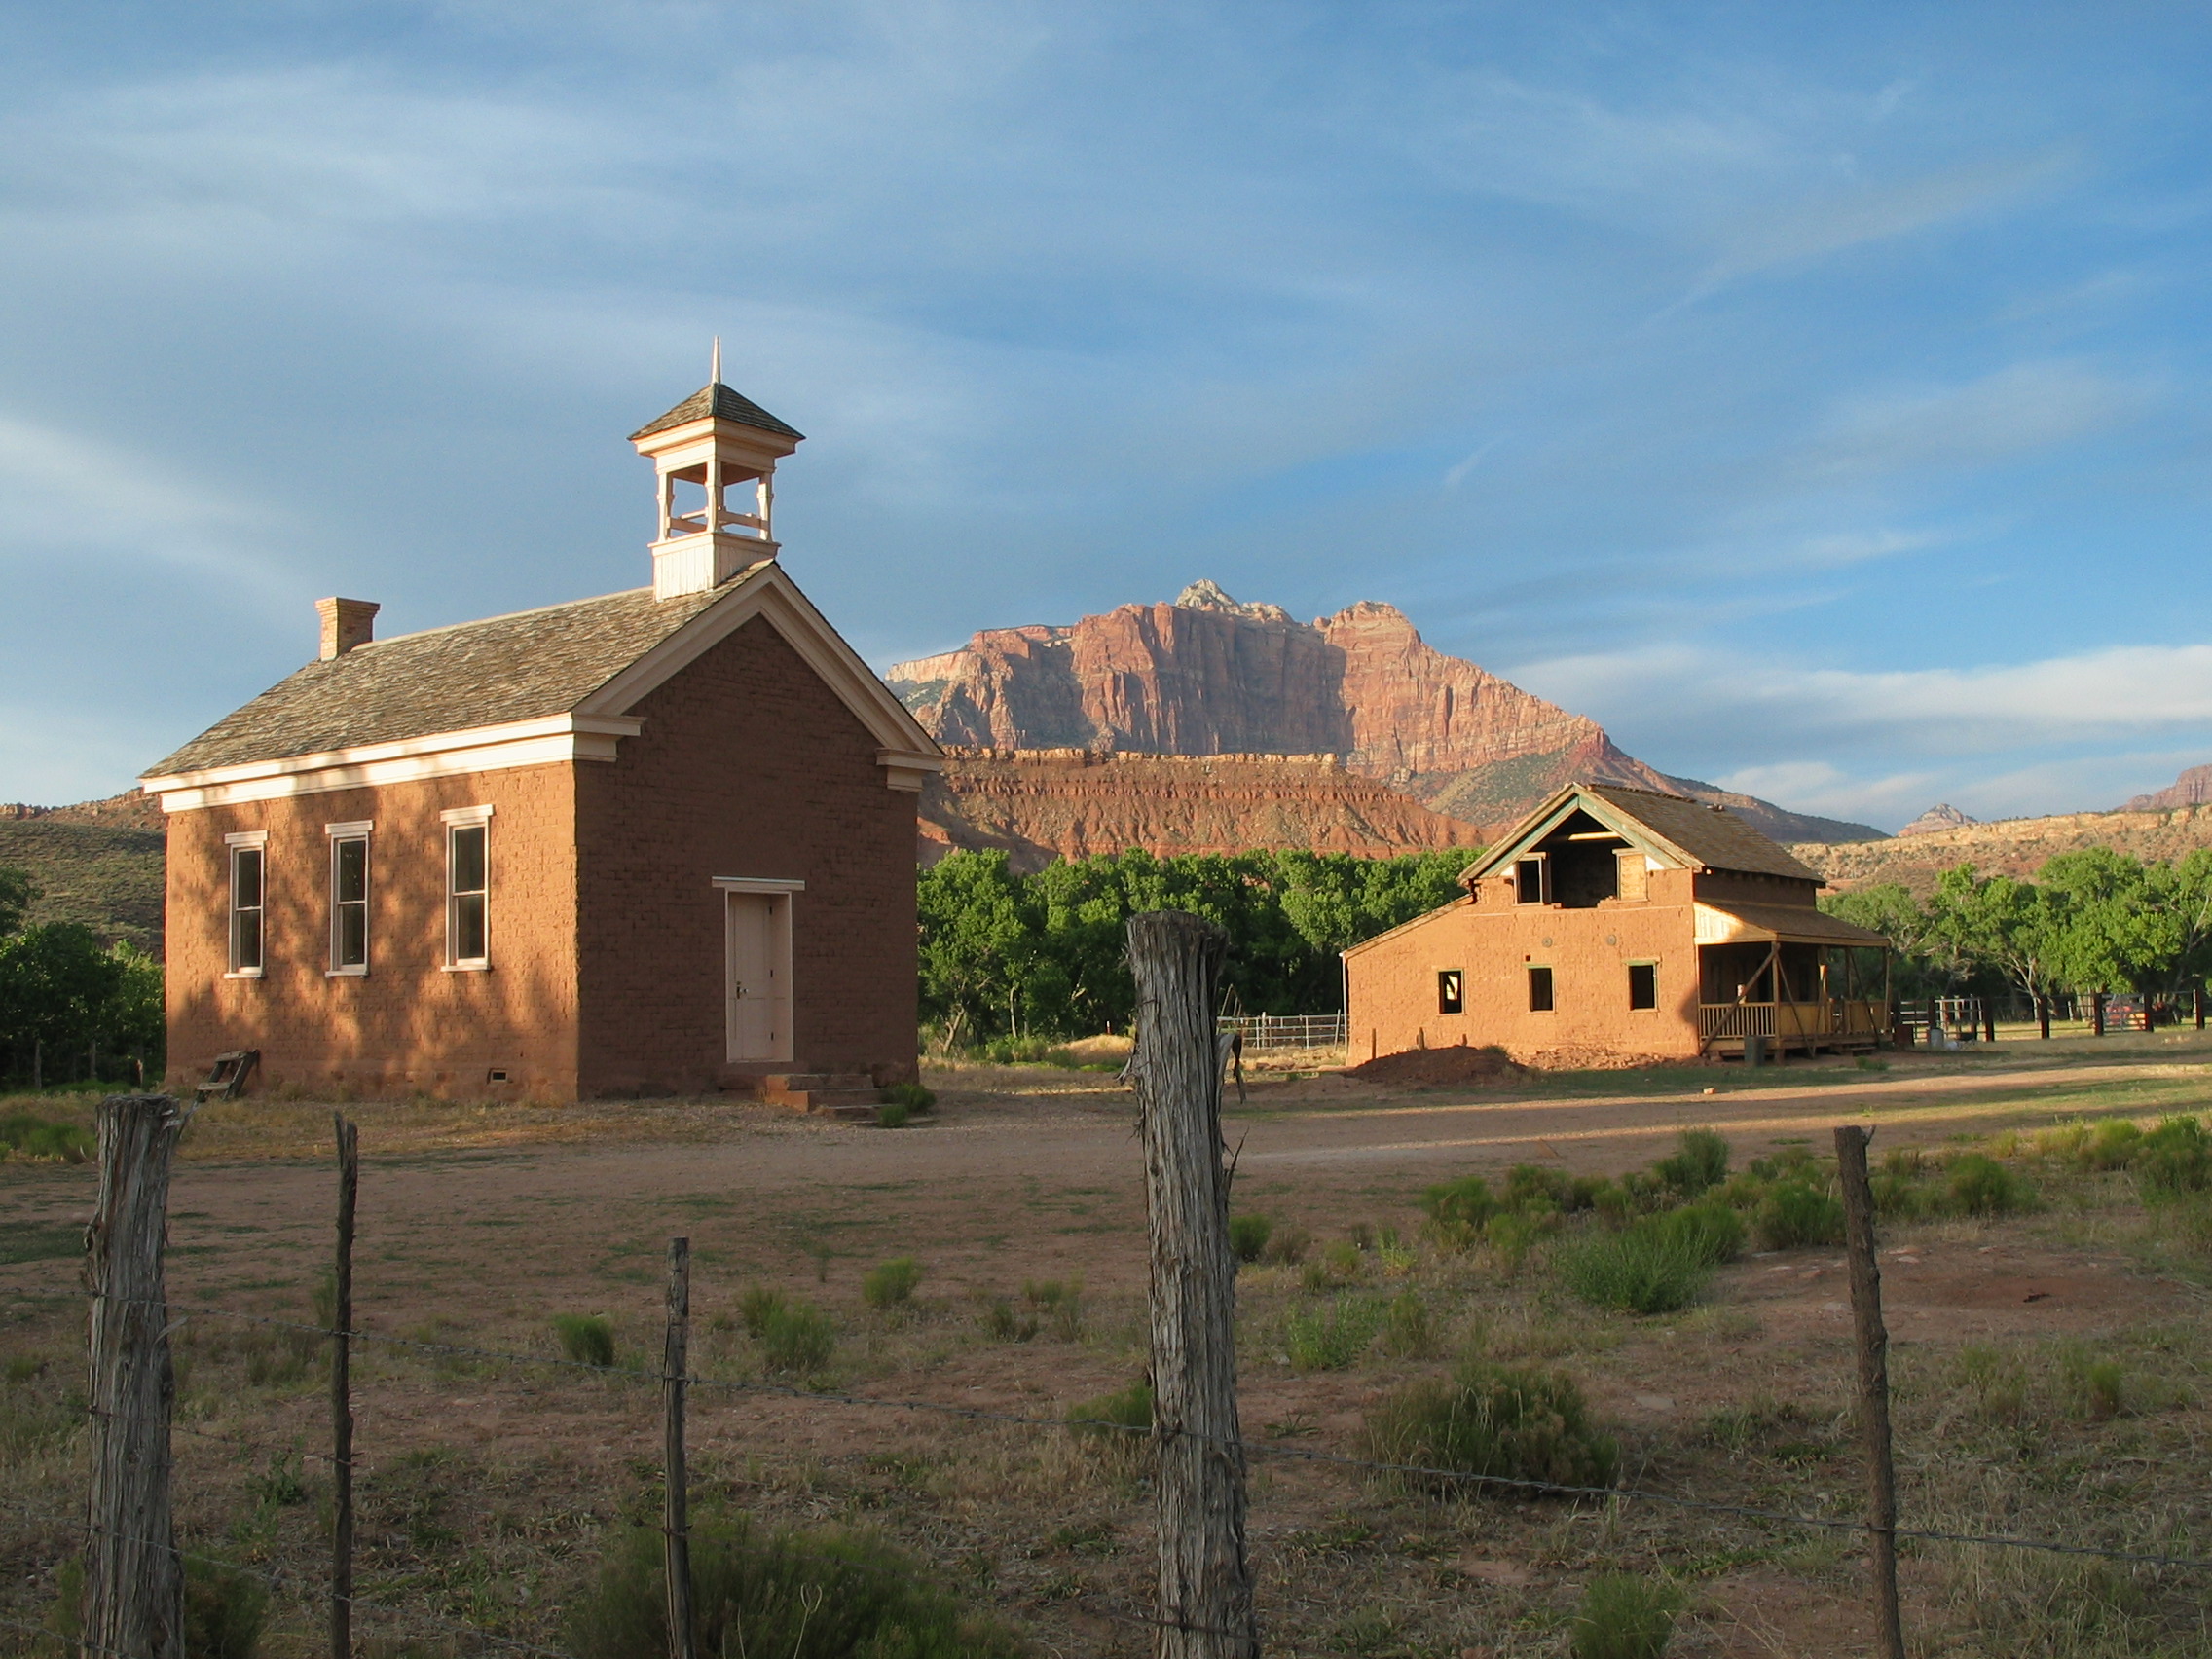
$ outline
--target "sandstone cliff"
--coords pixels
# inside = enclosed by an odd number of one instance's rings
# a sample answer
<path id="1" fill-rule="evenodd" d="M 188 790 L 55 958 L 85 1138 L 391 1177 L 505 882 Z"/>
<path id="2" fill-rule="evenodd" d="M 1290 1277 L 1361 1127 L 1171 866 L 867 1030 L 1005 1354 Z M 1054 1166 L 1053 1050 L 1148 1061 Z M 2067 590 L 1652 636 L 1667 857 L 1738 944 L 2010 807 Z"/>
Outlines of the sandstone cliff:
<path id="1" fill-rule="evenodd" d="M 1004 751 L 1059 748 L 1162 755 L 1334 755 L 1350 771 L 1387 784 L 1448 817 L 1496 830 L 1516 820 L 1559 786 L 1577 779 L 1614 782 L 1729 804 L 1766 832 L 1788 839 L 1872 837 L 1872 828 L 1794 814 L 1690 780 L 1670 778 L 1619 750 L 1597 723 L 1530 694 L 1471 662 L 1434 650 L 1395 607 L 1366 601 L 1306 625 L 1272 604 L 1239 604 L 1210 582 L 1199 582 L 1170 604 L 1129 605 L 1069 624 L 980 631 L 960 650 L 892 666 L 888 678 L 912 711 L 944 743 Z"/>
<path id="2" fill-rule="evenodd" d="M 2146 861 L 2174 861 L 2200 847 L 2212 846 L 2212 804 L 2148 812 L 2128 811 L 2073 814 L 1972 824 L 1867 843 L 1796 844 L 1789 850 L 1838 891 L 1896 881 L 1924 896 L 1943 870 L 1972 863 L 1980 873 L 2032 877 L 2046 860 L 2063 853 L 2104 846 Z"/>
<path id="3" fill-rule="evenodd" d="M 1898 831 L 1899 838 L 1936 833 L 1958 828 L 1972 826 L 1980 822 L 1947 803 L 1939 803 L 1928 809 Z"/>
<path id="4" fill-rule="evenodd" d="M 2173 784 L 2160 791 L 2131 798 L 2123 810 L 2133 812 L 2204 805 L 2212 802 L 2212 765 L 2199 765 L 2184 769 Z"/>
<path id="5" fill-rule="evenodd" d="M 1348 771 L 1332 756 L 1226 755 L 1198 757 L 1130 755 L 1064 748 L 1040 751 L 954 750 L 942 776 L 931 780 L 920 802 L 920 854 L 926 866 L 950 849 L 1005 849 L 1017 870 L 1030 871 L 1053 860 L 1143 847 L 1161 856 L 1281 849 L 1385 855 L 1447 847 L 1476 848 L 1483 838 L 1477 828 L 1435 813 L 1381 784 Z"/>

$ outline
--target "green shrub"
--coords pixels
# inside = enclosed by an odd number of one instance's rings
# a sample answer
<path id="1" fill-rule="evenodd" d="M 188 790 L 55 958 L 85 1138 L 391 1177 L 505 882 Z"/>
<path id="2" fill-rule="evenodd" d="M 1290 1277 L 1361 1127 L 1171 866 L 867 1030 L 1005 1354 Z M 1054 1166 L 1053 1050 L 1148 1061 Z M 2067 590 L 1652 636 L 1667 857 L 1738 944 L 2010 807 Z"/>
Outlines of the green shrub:
<path id="1" fill-rule="evenodd" d="M 2120 1415 L 2123 1409 L 2124 1370 L 2116 1362 L 2098 1359 L 2081 1345 L 2069 1345 L 2060 1353 L 2061 1382 L 2072 1415 L 2100 1421 Z"/>
<path id="2" fill-rule="evenodd" d="M 1499 1213 L 1490 1219 L 1483 1231 L 1484 1240 L 1495 1255 L 1500 1266 L 1509 1273 L 1518 1272 L 1540 1237 L 1556 1224 L 1556 1217 L 1537 1212 Z"/>
<path id="3" fill-rule="evenodd" d="M 694 1647 L 701 1655 L 774 1655 L 776 1659 L 1015 1659 L 1029 1650 L 1017 1637 L 988 1618 L 969 1611 L 913 1561 L 870 1534 L 847 1531 L 773 1532 L 737 1521 L 693 1521 L 690 1543 Z M 662 1539 L 656 1530 L 636 1527 L 612 1542 L 594 1587 L 571 1605 L 565 1636 L 577 1659 L 664 1659 L 669 1650 Z"/>
<path id="4" fill-rule="evenodd" d="M 1382 1334 L 1382 1345 L 1393 1354 L 1405 1357 L 1422 1357 L 1434 1351 L 1437 1338 L 1426 1303 L 1418 1292 L 1408 1289 L 1390 1301 L 1385 1311 Z"/>
<path id="5" fill-rule="evenodd" d="M 1071 1342 L 1078 1340 L 1083 1334 L 1086 1310 L 1083 1299 L 1083 1281 L 1079 1278 L 1064 1281 L 1055 1279 L 1025 1281 L 1023 1291 L 1025 1300 L 1049 1319 L 1054 1339 Z"/>
<path id="6" fill-rule="evenodd" d="M 2131 1162 L 2145 1138 L 2143 1130 L 2130 1119 L 2105 1119 L 2096 1124 L 2080 1155 L 2081 1161 L 2090 1168 L 2101 1171 L 2124 1168 Z"/>
<path id="7" fill-rule="evenodd" d="M 266 1619 L 270 1593 L 264 1583 L 252 1573 L 187 1558 L 185 1566 L 184 1650 L 195 1659 L 254 1659 Z"/>
<path id="8" fill-rule="evenodd" d="M 1260 1213 L 1232 1215 L 1229 1224 L 1229 1237 L 1233 1252 L 1239 1262 L 1251 1263 L 1259 1261 L 1266 1249 L 1273 1230 L 1272 1219 Z"/>
<path id="9" fill-rule="evenodd" d="M 1498 1204 L 1482 1176 L 1470 1175 L 1456 1181 L 1428 1187 L 1421 1200 L 1431 1233 L 1446 1248 L 1464 1249 L 1473 1242 L 1483 1227 L 1498 1209 Z"/>
<path id="10" fill-rule="evenodd" d="M 1304 1261 L 1310 1247 L 1311 1239 L 1309 1230 L 1294 1223 L 1273 1229 L 1262 1254 L 1262 1260 L 1271 1264 L 1293 1265 Z"/>
<path id="11" fill-rule="evenodd" d="M 96 1150 L 96 1137 L 92 1130 L 74 1123 L 49 1122 L 30 1114 L 14 1114 L 0 1120 L 0 1157 L 56 1161 L 74 1164 L 86 1161 Z"/>
<path id="12" fill-rule="evenodd" d="M 2200 1120 L 2190 1116 L 2169 1117 L 2143 1137 L 2132 1161 L 2137 1182 L 2146 1201 L 2160 1201 L 2181 1194 L 2212 1189 L 2212 1137 L 2207 1137 Z"/>
<path id="13" fill-rule="evenodd" d="M 783 1374 L 804 1374 L 819 1370 L 828 1363 L 835 1350 L 835 1329 L 827 1315 L 803 1301 L 782 1303 L 766 1315 L 757 1339 L 767 1369 Z"/>
<path id="14" fill-rule="evenodd" d="M 1740 1255 L 1746 1236 L 1746 1227 L 1738 1212 L 1724 1204 L 1710 1199 L 1662 1214 L 1644 1223 L 1663 1235 L 1679 1241 L 1700 1260 L 1712 1265 L 1726 1263 Z"/>
<path id="15" fill-rule="evenodd" d="M 1625 1574 L 1603 1574 L 1590 1581 L 1569 1628 L 1573 1659 L 1660 1659 L 1670 1643 L 1675 1624 L 1685 1604 L 1681 1590 L 1667 1580 Z"/>
<path id="16" fill-rule="evenodd" d="M 864 1274 L 862 1289 L 864 1300 L 869 1306 L 881 1309 L 902 1306 L 909 1302 L 923 1275 L 922 1266 L 913 1257 L 899 1257 L 887 1261 Z"/>
<path id="17" fill-rule="evenodd" d="M 1947 1169 L 1947 1198 L 1950 1207 L 1961 1213 L 1988 1216 L 2009 1213 L 2023 1206 L 2026 1197 L 2019 1181 L 2008 1167 L 1979 1153 L 1966 1153 L 1953 1160 Z"/>
<path id="18" fill-rule="evenodd" d="M 761 1338 L 771 1317 L 786 1306 L 786 1299 L 780 1291 L 755 1283 L 747 1286 L 740 1297 L 740 1318 L 749 1336 L 756 1341 Z"/>
<path id="19" fill-rule="evenodd" d="M 612 1367 L 615 1361 L 615 1350 L 611 1324 L 605 1316 L 593 1315 L 563 1314 L 553 1317 L 552 1327 L 564 1355 L 576 1363 L 604 1368 Z"/>
<path id="20" fill-rule="evenodd" d="M 1301 1372 L 1343 1369 L 1370 1349 L 1387 1315 L 1385 1305 L 1376 1296 L 1336 1296 L 1324 1309 L 1309 1307 L 1293 1309 L 1284 1322 L 1285 1348 L 1294 1370 Z"/>
<path id="21" fill-rule="evenodd" d="M 1073 1405 L 1066 1416 L 1069 1427 L 1077 1433 L 1117 1443 L 1135 1443 L 1152 1428 L 1154 1398 L 1150 1382 L 1141 1379 L 1123 1389 Z"/>
<path id="22" fill-rule="evenodd" d="M 1564 1374 L 1505 1367 L 1470 1359 L 1449 1379 L 1429 1378 L 1408 1384 L 1369 1415 L 1366 1431 L 1367 1450 L 1381 1461 L 1439 1472 L 1410 1477 L 1430 1490 L 1450 1492 L 1467 1485 L 1455 1476 L 1538 1482 L 1574 1488 L 1610 1485 L 1620 1460 L 1617 1442 L 1592 1425 L 1580 1388 Z"/>
<path id="23" fill-rule="evenodd" d="M 1730 1152 L 1727 1140 L 1711 1129 L 1685 1129 L 1678 1136 L 1679 1151 L 1654 1164 L 1654 1172 L 1667 1186 L 1691 1198 L 1723 1182 L 1728 1175 Z"/>
<path id="24" fill-rule="evenodd" d="M 878 1105 L 876 1117 L 877 1127 L 898 1128 L 905 1126 L 911 1119 L 911 1109 L 903 1102 L 888 1101 Z"/>
<path id="25" fill-rule="evenodd" d="M 1664 1218 L 1646 1218 L 1619 1232 L 1599 1232 L 1557 1253 L 1560 1273 L 1571 1292 L 1592 1306 L 1646 1314 L 1674 1311 L 1693 1304 L 1711 1278 L 1713 1264 L 1704 1253 L 1704 1241 L 1690 1228 L 1665 1225 Z"/>
<path id="26" fill-rule="evenodd" d="M 1016 1312 L 1010 1298 L 997 1295 L 986 1306 L 983 1322 L 986 1334 L 996 1341 L 1020 1343 L 1033 1340 L 1039 1331 L 1040 1321 L 1034 1313 L 1022 1314 Z"/>
<path id="27" fill-rule="evenodd" d="M 930 1114 L 938 1101 L 935 1092 L 917 1082 L 905 1082 L 888 1086 L 880 1091 L 879 1098 L 884 1104 L 903 1106 L 909 1114 L 917 1116 Z"/>
<path id="28" fill-rule="evenodd" d="M 1769 1189 L 1759 1203 L 1752 1228 L 1764 1248 L 1778 1250 L 1842 1243 L 1845 1226 L 1843 1206 L 1834 1196 L 1800 1179 L 1783 1179 Z"/>
<path id="29" fill-rule="evenodd" d="M 1508 1210 L 1551 1209 L 1564 1210 L 1573 1207 L 1574 1184 L 1563 1170 L 1541 1165 L 1518 1164 L 1508 1171 L 1500 1205 Z"/>

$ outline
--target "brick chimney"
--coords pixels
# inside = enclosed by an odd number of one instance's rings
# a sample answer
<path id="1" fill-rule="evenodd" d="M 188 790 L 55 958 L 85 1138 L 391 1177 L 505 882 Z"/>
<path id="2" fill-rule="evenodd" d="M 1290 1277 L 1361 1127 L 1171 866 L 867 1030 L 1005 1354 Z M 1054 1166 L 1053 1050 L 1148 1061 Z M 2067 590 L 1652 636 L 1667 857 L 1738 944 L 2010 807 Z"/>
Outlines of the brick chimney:
<path id="1" fill-rule="evenodd" d="M 316 608 L 321 620 L 320 660 L 331 660 L 372 641 L 374 620 L 381 607 L 377 602 L 333 597 L 316 600 Z"/>

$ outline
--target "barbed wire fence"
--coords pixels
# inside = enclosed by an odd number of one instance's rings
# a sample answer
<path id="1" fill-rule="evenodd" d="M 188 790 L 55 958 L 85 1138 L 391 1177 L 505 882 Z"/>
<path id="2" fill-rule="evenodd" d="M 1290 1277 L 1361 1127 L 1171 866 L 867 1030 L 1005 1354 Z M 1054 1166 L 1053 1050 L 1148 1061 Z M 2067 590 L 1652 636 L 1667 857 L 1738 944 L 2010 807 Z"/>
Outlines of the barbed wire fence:
<path id="1" fill-rule="evenodd" d="M 1894 1547 L 1900 1541 L 2076 1558 L 2194 1574 L 2212 1573 L 2212 1559 L 2192 1554 L 1897 1524 L 1870 1197 L 1864 1193 L 1863 1130 L 1838 1129 L 1869 1492 L 1864 1515 L 1826 1515 L 1721 1501 L 1637 1485 L 1574 1485 L 1245 1438 L 1231 1416 L 1210 1427 L 1160 1413 L 1150 1427 L 1101 1419 L 1054 1417 L 920 1397 L 701 1375 L 690 1365 L 689 1240 L 671 1238 L 662 1364 L 637 1367 L 361 1328 L 352 1320 L 353 1211 L 360 1168 L 355 1125 L 334 1113 L 339 1184 L 328 1324 L 168 1297 L 161 1276 L 168 1161 L 187 1112 L 167 1096 L 113 1096 L 100 1104 L 100 1202 L 88 1235 L 92 1381 L 86 1407 L 94 1470 L 82 1515 L 0 1494 L 0 1508 L 82 1537 L 87 1561 L 85 1605 L 73 1631 L 0 1615 L 0 1626 L 34 1644 L 109 1659 L 177 1659 L 183 1564 L 238 1574 L 307 1609 L 319 1604 L 332 1659 L 354 1659 L 357 1614 L 397 1635 L 501 1653 L 570 1659 L 566 1651 L 420 1604 L 362 1594 L 354 1584 L 354 1478 L 376 1455 L 357 1446 L 350 1363 L 357 1345 L 494 1368 L 502 1375 L 579 1374 L 656 1387 L 662 1396 L 661 1524 L 671 1659 L 691 1659 L 688 1396 L 769 1397 L 823 1412 L 895 1414 L 1054 1435 L 1080 1431 L 1142 1444 L 1155 1462 L 1179 1444 L 1194 1450 L 1210 1490 L 1175 1498 L 1156 1476 L 1162 1590 L 1152 1606 L 1089 1589 L 1062 1602 L 1070 1611 L 1148 1634 L 1162 1659 L 1242 1659 L 1300 1653 L 1295 1636 L 1267 1628 L 1243 1553 L 1243 1490 L 1248 1464 L 1266 1461 L 1419 1483 L 1433 1490 L 1658 1508 L 1863 1539 L 1882 1651 L 1900 1659 Z M 1203 1046 L 1202 1062 L 1138 1091 L 1149 1114 L 1190 1109 L 1197 1121 L 1181 1162 L 1147 1158 L 1155 1238 L 1153 1379 L 1156 1400 L 1171 1401 L 1191 1371 L 1235 1379 L 1220 1330 L 1180 1345 L 1161 1339 L 1159 1279 L 1186 1267 L 1232 1274 L 1218 1114 L 1222 1054 L 1202 991 L 1192 999 L 1188 1028 Z M 319 1579 L 177 1542 L 170 1511 L 172 1435 L 316 1459 L 332 1472 L 330 1556 Z M 167 1389 L 170 1335 L 190 1319 L 229 1321 L 328 1347 L 330 1448 L 321 1452 L 173 1420 Z M 872 1561 L 792 1535 L 787 1545 L 831 1572 L 905 1574 L 904 1563 Z M 1197 1235 L 1161 1242 L 1157 1225 L 1161 1183 L 1184 1184 Z M 98 1478 L 127 1447 L 138 1455 L 126 1479 Z M 1169 1026 L 1156 1007 L 1147 1031 Z"/>

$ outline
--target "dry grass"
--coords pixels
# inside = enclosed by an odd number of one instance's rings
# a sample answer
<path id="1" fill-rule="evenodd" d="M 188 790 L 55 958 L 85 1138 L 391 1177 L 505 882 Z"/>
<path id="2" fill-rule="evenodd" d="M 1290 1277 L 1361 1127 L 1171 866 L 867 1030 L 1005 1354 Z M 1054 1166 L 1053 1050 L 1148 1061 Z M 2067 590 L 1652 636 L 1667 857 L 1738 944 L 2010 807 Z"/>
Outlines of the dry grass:
<path id="1" fill-rule="evenodd" d="M 692 1153 L 627 1170 L 564 1210 L 483 1197 L 486 1147 L 521 1154 L 498 1169 L 549 1169 L 572 1140 L 627 1150 L 816 1132 L 751 1107 L 717 1102 L 576 1109 L 357 1104 L 374 1154 L 360 1284 L 372 1330 L 554 1356 L 553 1311 L 605 1313 L 620 1355 L 656 1353 L 659 1242 L 673 1229 L 692 1235 L 699 1374 L 732 1383 L 766 1378 L 770 1359 L 738 1313 L 754 1281 L 820 1306 L 838 1341 L 817 1383 L 1047 1419 L 1039 1428 L 701 1386 L 691 1408 L 697 1498 L 787 1525 L 876 1526 L 1060 1653 L 1143 1654 L 1150 1635 L 1099 1611 L 1148 1604 L 1152 1550 L 1143 1460 L 1056 1427 L 1069 1405 L 1123 1387 L 1145 1367 L 1139 1196 L 1023 1159 L 1024 1178 L 934 1190 L 836 1177 L 749 1187 L 721 1204 L 671 1175 Z M 1635 1485 L 1760 1509 L 1848 1515 L 1859 1491 L 1842 1275 L 1827 1248 L 1752 1258 L 1721 1271 L 1703 1303 L 1658 1318 L 1593 1312 L 1567 1297 L 1541 1242 L 1524 1262 L 1415 1244 L 1420 1179 L 1296 1166 L 1259 1180 L 1250 1201 L 1315 1238 L 1309 1262 L 1254 1265 L 1239 1275 L 1245 1433 L 1254 1442 L 1252 1545 L 1273 1653 L 1557 1655 L 1584 1585 L 1599 1573 L 1668 1574 L 1690 1595 L 1676 1651 L 1820 1656 L 1863 1650 L 1862 1572 L 1847 1536 L 1639 1503 L 1600 1506 L 1431 1494 L 1342 1469 L 1265 1456 L 1267 1448 L 1353 1453 L 1376 1401 L 1470 1357 L 1565 1373 L 1580 1384 Z M 2080 1170 L 2027 1134 L 1996 1149 L 2035 1185 L 2045 1207 L 2027 1215 L 1903 1222 L 1885 1237 L 1905 1521 L 2201 1556 L 2212 1548 L 2201 1276 L 2212 1245 L 2175 1210 L 2144 1211 L 2124 1171 Z M 365 1343 L 355 1359 L 362 1423 L 362 1592 L 525 1641 L 549 1641 L 612 1524 L 657 1503 L 657 1394 L 651 1384 Z M 199 1546 L 315 1584 L 322 1547 L 322 1357 L 314 1340 L 197 1318 L 179 1332 L 180 1522 Z M 1905 1593 L 1917 1652 L 1953 1656 L 2202 1653 L 2202 1586 L 2187 1576 L 1954 1546 L 1908 1547 Z M 66 1518 L 81 1503 L 80 1319 L 66 1260 L 13 1267 L 0 1293 L 0 1491 Z M 318 1170 L 243 1170 L 229 1193 L 303 1183 L 303 1220 L 179 1199 L 177 1294 L 305 1319 L 327 1223 Z M 323 1157 L 329 1107 L 283 1102 L 208 1108 L 188 1156 L 203 1164 Z M 1349 1297 L 1388 1305 L 1412 1292 L 1425 1310 L 1421 1344 L 1368 1343 L 1338 1367 L 1300 1368 L 1285 1338 L 1301 1315 Z M 0 1510 L 0 1614 L 40 1617 L 71 1530 Z M 896 1320 L 865 1306 L 862 1270 L 909 1250 L 929 1272 Z M 274 1608 L 268 1659 L 313 1650 L 316 1615 L 293 1589 Z M 11 1194 L 79 1193 L 83 1172 L 38 1168 Z M 373 1622 L 370 1635 L 422 1647 L 435 1625 Z M 404 1170 L 426 1198 L 400 1223 L 389 1215 Z M 2130 1085 L 2122 1104 L 2148 1118 L 2173 1103 Z M 1025 1338 L 993 1329 L 999 1304 L 1030 1320 Z M 954 1134 L 1020 1133 L 952 1113 Z"/>

